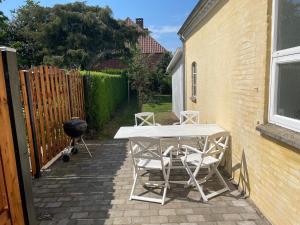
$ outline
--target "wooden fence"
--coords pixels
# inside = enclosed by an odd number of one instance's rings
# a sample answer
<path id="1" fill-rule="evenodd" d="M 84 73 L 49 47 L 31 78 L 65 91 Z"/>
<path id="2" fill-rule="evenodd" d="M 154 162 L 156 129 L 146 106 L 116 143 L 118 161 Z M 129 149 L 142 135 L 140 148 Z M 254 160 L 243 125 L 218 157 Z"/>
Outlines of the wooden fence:
<path id="1" fill-rule="evenodd" d="M 9 99 L 8 101 L 6 82 L 4 76 L 3 64 L 2 59 L 2 54 L 0 50 L 0 122 L 1 126 L 0 139 L 0 224 L 9 225 L 21 225 L 25 224 L 23 217 L 23 212 L 20 191 L 19 186 L 19 182 L 16 163 L 14 142 L 12 134 L 12 125 L 10 117 L 10 112 Z"/>
<path id="2" fill-rule="evenodd" d="M 78 71 L 73 70 L 67 73 L 65 71 L 55 67 L 39 66 L 27 71 L 23 70 L 19 72 L 21 85 L 22 99 L 24 110 L 25 121 L 27 130 L 28 144 L 32 173 L 36 177 L 39 173 L 41 168 L 45 165 L 69 144 L 69 138 L 64 134 L 63 127 L 63 122 L 74 117 L 78 117 L 84 120 L 84 107 L 83 78 Z"/>

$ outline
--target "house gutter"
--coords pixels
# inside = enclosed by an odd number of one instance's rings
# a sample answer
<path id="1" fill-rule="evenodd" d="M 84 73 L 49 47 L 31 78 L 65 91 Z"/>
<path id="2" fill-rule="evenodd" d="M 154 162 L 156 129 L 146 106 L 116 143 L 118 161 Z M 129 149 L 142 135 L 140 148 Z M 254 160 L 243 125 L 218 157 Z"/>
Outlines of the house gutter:
<path id="1" fill-rule="evenodd" d="M 177 48 L 174 55 L 169 64 L 166 70 L 167 72 L 171 72 L 174 67 L 175 67 L 177 62 L 179 61 L 182 56 L 183 52 L 182 48 Z"/>

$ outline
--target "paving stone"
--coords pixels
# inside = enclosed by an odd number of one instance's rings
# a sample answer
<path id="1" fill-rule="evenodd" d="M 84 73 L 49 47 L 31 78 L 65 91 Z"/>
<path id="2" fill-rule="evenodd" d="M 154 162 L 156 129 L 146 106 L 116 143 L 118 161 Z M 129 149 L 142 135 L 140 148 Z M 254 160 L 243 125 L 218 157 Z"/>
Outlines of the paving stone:
<path id="1" fill-rule="evenodd" d="M 217 225 L 236 225 L 236 223 L 232 221 L 221 221 L 217 222 Z"/>
<path id="2" fill-rule="evenodd" d="M 52 203 L 48 203 L 47 202 L 46 207 L 50 208 L 59 207 L 63 204 L 60 202 L 50 202 Z"/>
<path id="3" fill-rule="evenodd" d="M 176 215 L 175 209 L 160 209 L 159 211 L 159 215 L 164 215 L 168 216 L 169 215 Z"/>
<path id="4" fill-rule="evenodd" d="M 175 209 L 177 215 L 186 215 L 193 214 L 193 209 Z"/>
<path id="5" fill-rule="evenodd" d="M 180 225 L 197 225 L 197 223 L 180 223 Z"/>
<path id="6" fill-rule="evenodd" d="M 168 217 L 166 216 L 151 216 L 150 219 L 150 223 L 167 223 L 168 221 Z"/>
<path id="7" fill-rule="evenodd" d="M 193 208 L 192 211 L 193 209 L 193 214 L 198 214 L 203 215 L 215 213 L 216 212 L 211 212 L 213 211 L 209 208 Z"/>
<path id="8" fill-rule="evenodd" d="M 64 218 L 66 219 L 63 219 L 59 221 L 58 221 L 57 225 L 68 225 L 70 221 L 68 218 Z"/>
<path id="9" fill-rule="evenodd" d="M 156 209 L 150 209 L 148 210 L 141 210 L 141 216 L 153 216 L 158 215 L 158 210 Z"/>
<path id="10" fill-rule="evenodd" d="M 168 221 L 172 223 L 178 223 L 187 222 L 187 217 L 183 215 L 179 215 L 175 216 L 168 216 Z"/>
<path id="11" fill-rule="evenodd" d="M 179 225 L 179 223 L 162 223 L 164 224 L 160 224 L 163 225 Z"/>
<path id="12" fill-rule="evenodd" d="M 224 221 L 224 219 L 222 215 L 223 214 L 218 214 L 212 213 L 210 214 L 203 214 L 203 215 L 205 219 L 205 221 L 213 222 Z"/>
<path id="13" fill-rule="evenodd" d="M 150 223 L 150 217 L 132 217 L 132 224 L 137 224 Z"/>
<path id="14" fill-rule="evenodd" d="M 124 211 L 124 217 L 133 216 L 140 216 L 140 210 L 126 210 L 128 211 Z"/>
<path id="15" fill-rule="evenodd" d="M 240 214 L 244 220 L 256 220 L 260 218 L 256 213 L 242 213 Z"/>
<path id="16" fill-rule="evenodd" d="M 187 221 L 190 222 L 200 222 L 205 221 L 204 216 L 202 215 L 187 215 L 186 218 L 187 216 Z"/>
<path id="17" fill-rule="evenodd" d="M 243 218 L 238 214 L 223 214 L 223 216 L 224 220 L 231 221 L 241 220 Z"/>
<path id="18" fill-rule="evenodd" d="M 76 212 L 72 214 L 71 219 L 79 219 L 88 217 L 88 212 Z"/>
<path id="19" fill-rule="evenodd" d="M 236 200 L 232 201 L 232 204 L 235 206 L 245 206 L 243 207 L 248 206 L 250 205 L 248 204 L 250 203 L 246 202 L 246 200 Z"/>
<path id="20" fill-rule="evenodd" d="M 240 221 L 236 223 L 239 225 L 255 225 L 257 224 L 253 221 Z"/>
<path id="21" fill-rule="evenodd" d="M 122 217 L 118 218 L 114 218 L 113 220 L 113 224 L 130 224 L 132 220 L 131 221 L 131 217 Z"/>

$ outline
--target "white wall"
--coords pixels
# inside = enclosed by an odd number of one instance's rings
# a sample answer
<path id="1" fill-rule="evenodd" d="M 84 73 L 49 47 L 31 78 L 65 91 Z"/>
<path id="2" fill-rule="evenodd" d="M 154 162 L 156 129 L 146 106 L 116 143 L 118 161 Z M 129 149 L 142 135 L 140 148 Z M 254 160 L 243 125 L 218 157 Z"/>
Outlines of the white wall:
<path id="1" fill-rule="evenodd" d="M 171 72 L 172 78 L 172 110 L 176 115 L 178 118 L 181 110 L 182 111 L 184 109 L 183 102 L 183 86 L 184 82 L 183 77 L 183 60 L 181 57 L 181 59 L 177 61 L 176 65 L 174 67 Z"/>

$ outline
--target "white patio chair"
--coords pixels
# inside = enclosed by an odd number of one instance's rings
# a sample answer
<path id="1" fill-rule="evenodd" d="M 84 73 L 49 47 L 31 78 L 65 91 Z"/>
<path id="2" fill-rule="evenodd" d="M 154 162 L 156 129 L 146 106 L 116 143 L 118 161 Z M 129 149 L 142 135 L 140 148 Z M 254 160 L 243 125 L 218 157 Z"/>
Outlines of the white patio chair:
<path id="1" fill-rule="evenodd" d="M 218 170 L 219 163 L 220 163 L 228 146 L 229 135 L 228 132 L 221 132 L 210 136 L 206 138 L 204 149 L 202 151 L 193 147 L 186 145 L 181 146 L 186 149 L 185 156 L 181 157 L 182 162 L 188 173 L 190 178 L 186 185 L 194 184 L 200 193 L 201 197 L 205 203 L 211 198 L 229 190 L 228 186 L 222 176 Z M 203 184 L 207 181 L 215 174 L 224 187 L 224 188 L 210 193 L 206 195 L 203 190 Z M 198 181 L 196 180 L 196 176 L 197 176 L 201 168 L 208 168 L 208 174 L 203 178 Z M 196 166 L 194 172 L 192 172 L 191 168 Z M 190 155 L 189 152 L 193 152 Z"/>
<path id="2" fill-rule="evenodd" d="M 181 124 L 179 125 L 188 124 L 199 124 L 199 111 L 181 111 L 180 114 L 180 121 L 173 124 L 176 125 Z"/>
<path id="3" fill-rule="evenodd" d="M 160 124 L 156 123 L 155 122 L 155 117 L 153 112 L 143 112 L 139 113 L 136 113 L 135 116 L 135 126 L 160 126 Z"/>
<path id="4" fill-rule="evenodd" d="M 180 114 L 180 121 L 173 124 L 173 125 L 177 125 L 194 124 L 199 124 L 199 111 L 194 111 L 188 110 L 190 111 L 181 111 Z M 193 140 L 197 141 L 196 142 L 199 148 L 203 148 L 204 144 L 204 142 L 203 138 L 200 137 Z M 178 149 L 177 154 L 178 156 L 180 152 L 181 154 L 181 148 L 180 144 L 178 144 Z M 182 142 L 179 137 L 179 143 Z"/>
<path id="5" fill-rule="evenodd" d="M 154 138 L 138 137 L 129 139 L 130 151 L 134 167 L 134 180 L 129 200 L 137 200 L 153 202 L 157 203 L 164 204 L 167 191 L 169 187 L 169 179 L 170 171 L 172 164 L 172 154 L 169 154 L 174 147 L 169 145 L 170 141 L 169 139 L 166 143 L 170 146 L 163 152 L 162 149 L 162 140 Z M 161 198 L 146 197 L 142 195 L 134 195 L 137 183 L 138 182 L 143 185 L 150 186 L 159 187 L 163 188 L 163 194 Z M 144 171 L 148 171 L 150 170 L 158 170 L 162 171 L 163 177 L 163 181 L 147 182 L 143 182 L 142 177 Z"/>

